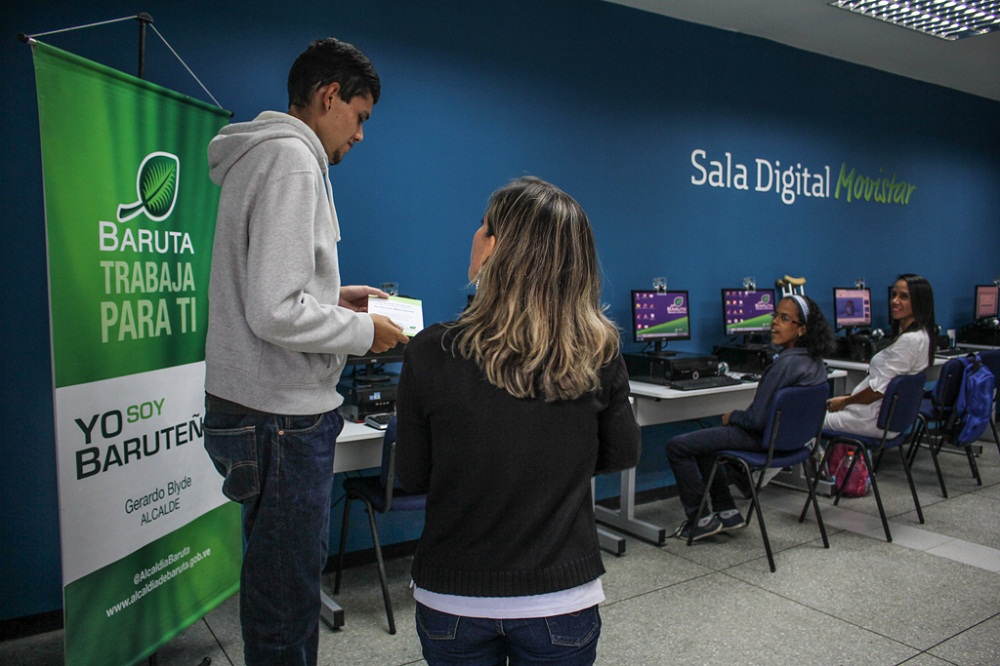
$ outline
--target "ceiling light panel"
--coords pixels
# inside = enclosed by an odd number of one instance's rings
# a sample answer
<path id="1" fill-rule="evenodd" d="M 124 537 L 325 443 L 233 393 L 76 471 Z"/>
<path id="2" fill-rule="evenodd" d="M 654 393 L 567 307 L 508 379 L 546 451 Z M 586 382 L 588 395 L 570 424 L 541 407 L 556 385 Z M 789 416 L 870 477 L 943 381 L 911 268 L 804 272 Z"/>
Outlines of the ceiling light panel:
<path id="1" fill-rule="evenodd" d="M 829 5 L 951 41 L 989 33 L 1000 28 L 1000 0 L 911 0 L 907 1 L 877 0 L 836 0 Z"/>

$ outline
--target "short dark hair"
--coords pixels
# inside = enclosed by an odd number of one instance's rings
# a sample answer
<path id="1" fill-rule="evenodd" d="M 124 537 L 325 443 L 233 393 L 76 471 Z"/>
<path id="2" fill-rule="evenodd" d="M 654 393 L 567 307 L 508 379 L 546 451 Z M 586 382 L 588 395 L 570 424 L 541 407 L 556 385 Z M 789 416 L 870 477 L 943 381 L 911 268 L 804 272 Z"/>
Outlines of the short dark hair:
<path id="1" fill-rule="evenodd" d="M 797 341 L 796 346 L 804 347 L 811 356 L 821 358 L 836 351 L 836 342 L 830 326 L 824 314 L 818 305 L 809 296 L 801 295 L 809 307 L 809 314 L 805 318 L 801 305 L 790 296 L 784 296 L 781 300 L 790 299 L 795 304 L 800 320 L 805 322 L 807 332 Z"/>
<path id="2" fill-rule="evenodd" d="M 289 107 L 307 107 L 315 92 L 320 88 L 336 81 L 340 83 L 340 98 L 347 102 L 359 95 L 370 93 L 375 104 L 379 101 L 381 86 L 379 76 L 370 61 L 361 51 L 351 44 L 330 37 L 315 40 L 297 58 L 289 71 L 288 82 Z"/>

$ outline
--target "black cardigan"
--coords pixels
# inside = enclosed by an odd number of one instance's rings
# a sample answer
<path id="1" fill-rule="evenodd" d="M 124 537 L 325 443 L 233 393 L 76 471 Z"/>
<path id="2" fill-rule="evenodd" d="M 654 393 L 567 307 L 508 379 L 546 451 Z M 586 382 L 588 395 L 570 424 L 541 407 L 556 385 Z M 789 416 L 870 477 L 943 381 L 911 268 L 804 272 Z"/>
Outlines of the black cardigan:
<path id="1" fill-rule="evenodd" d="M 398 393 L 397 477 L 405 490 L 429 492 L 425 525 L 413 563 L 412 576 L 418 587 L 439 593 L 467 596 L 526 596 L 558 591 L 591 582 L 604 572 L 592 509 L 591 479 L 595 473 L 617 471 L 635 466 L 640 454 L 640 434 L 630 406 L 627 370 L 620 355 L 601 371 L 601 391 L 570 401 L 546 402 L 542 399 L 517 399 L 487 382 L 475 363 L 451 355 L 448 329 L 439 324 L 424 330 L 406 346 Z"/>

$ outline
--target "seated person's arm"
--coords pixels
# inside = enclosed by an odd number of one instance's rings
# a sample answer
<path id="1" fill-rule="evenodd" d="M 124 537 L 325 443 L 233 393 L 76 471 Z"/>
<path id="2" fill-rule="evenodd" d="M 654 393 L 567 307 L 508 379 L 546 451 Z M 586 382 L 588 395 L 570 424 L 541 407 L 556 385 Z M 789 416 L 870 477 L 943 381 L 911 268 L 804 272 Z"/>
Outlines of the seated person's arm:
<path id="1" fill-rule="evenodd" d="M 868 387 L 866 387 L 857 393 L 852 395 L 838 396 L 830 399 L 827 404 L 828 411 L 832 412 L 841 411 L 849 405 L 854 404 L 866 405 L 871 404 L 883 398 L 883 394 Z"/>
<path id="2" fill-rule="evenodd" d="M 751 405 L 745 410 L 735 410 L 723 416 L 723 424 L 738 426 L 750 432 L 762 432 L 766 422 L 769 405 L 776 392 L 781 388 L 793 384 L 794 379 L 788 375 L 789 364 L 779 359 L 764 372 Z"/>

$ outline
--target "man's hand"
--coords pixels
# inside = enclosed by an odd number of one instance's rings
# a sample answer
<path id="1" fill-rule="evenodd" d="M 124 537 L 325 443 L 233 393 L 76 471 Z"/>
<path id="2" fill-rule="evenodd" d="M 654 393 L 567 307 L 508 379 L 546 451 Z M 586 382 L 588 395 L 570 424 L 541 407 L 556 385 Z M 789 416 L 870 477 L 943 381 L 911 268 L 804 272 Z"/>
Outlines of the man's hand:
<path id="1" fill-rule="evenodd" d="M 342 286 L 340 290 L 340 299 L 339 306 L 358 312 L 367 312 L 368 296 L 373 295 L 383 298 L 389 298 L 389 294 L 379 289 L 373 287 L 361 285 L 351 285 L 349 286 Z"/>
<path id="2" fill-rule="evenodd" d="M 402 328 L 383 315 L 375 314 L 369 314 L 373 321 L 374 325 L 374 337 L 371 349 L 372 353 L 380 353 L 388 350 L 394 347 L 399 343 L 404 344 L 408 342 L 408 337 L 403 334 Z"/>

